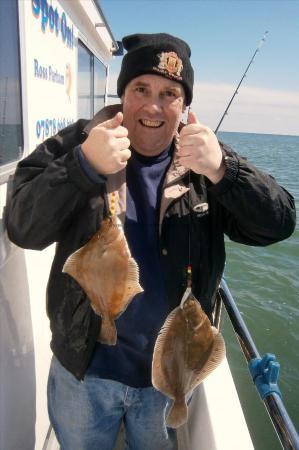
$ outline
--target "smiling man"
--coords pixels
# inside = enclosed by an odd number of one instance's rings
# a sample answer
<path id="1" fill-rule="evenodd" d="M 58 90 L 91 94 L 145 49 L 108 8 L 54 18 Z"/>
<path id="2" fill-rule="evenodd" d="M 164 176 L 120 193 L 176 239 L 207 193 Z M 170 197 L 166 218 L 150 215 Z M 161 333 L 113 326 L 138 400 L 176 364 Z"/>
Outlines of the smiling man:
<path id="1" fill-rule="evenodd" d="M 124 118 L 123 125 L 127 129 L 132 147 L 145 156 L 155 156 L 162 152 L 172 141 L 178 129 L 182 113 L 185 107 L 185 96 L 183 87 L 175 81 L 165 79 L 160 76 L 148 74 L 139 76 L 129 82 L 122 97 Z"/>
<path id="2" fill-rule="evenodd" d="M 62 450 L 112 450 L 122 421 L 126 430 L 126 450 L 172 450 L 177 448 L 175 430 L 167 427 L 165 422 L 170 400 L 152 387 L 151 377 L 153 349 L 160 329 L 170 311 L 179 305 L 187 283 L 187 267 L 192 263 L 192 290 L 207 314 L 211 316 L 225 261 L 224 233 L 232 240 L 250 245 L 267 245 L 289 237 L 295 227 L 294 199 L 270 177 L 218 141 L 213 132 L 198 121 L 194 113 L 190 112 L 185 127 L 181 122 L 182 112 L 192 103 L 193 71 L 190 61 L 190 47 L 179 38 L 163 34 L 138 34 L 125 37 L 123 43 L 126 50 L 118 80 L 118 94 L 123 104 L 104 108 L 90 121 L 80 120 L 47 140 L 19 164 L 15 177 L 13 194 L 7 213 L 7 228 L 10 239 L 20 246 L 39 250 L 57 241 L 56 251 L 48 285 L 47 309 L 51 324 L 53 357 L 48 382 L 48 405 L 50 418 Z M 109 213 L 116 214 L 122 221 L 126 239 L 132 255 L 139 267 L 140 281 L 144 291 L 136 295 L 124 313 L 116 320 L 117 344 L 110 346 L 97 341 L 101 319 L 93 310 L 86 294 L 70 276 L 61 271 L 68 256 L 88 242 L 101 226 L 102 221 Z"/>

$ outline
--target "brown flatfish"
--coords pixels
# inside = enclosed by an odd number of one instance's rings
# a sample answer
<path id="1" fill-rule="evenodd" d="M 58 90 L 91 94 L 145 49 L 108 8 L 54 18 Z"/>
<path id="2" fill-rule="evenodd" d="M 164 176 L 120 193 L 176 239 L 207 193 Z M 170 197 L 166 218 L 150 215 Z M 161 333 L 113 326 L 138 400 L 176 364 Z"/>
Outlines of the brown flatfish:
<path id="1" fill-rule="evenodd" d="M 180 305 L 170 313 L 161 329 L 155 344 L 152 365 L 152 382 L 153 386 L 173 400 L 173 404 L 166 420 L 167 427 L 177 428 L 187 421 L 188 413 L 186 401 L 186 396 L 198 385 L 218 366 L 225 356 L 225 346 L 223 338 L 216 328 L 212 326 L 209 319 L 192 293 L 190 288 L 187 288 Z"/>
<path id="2" fill-rule="evenodd" d="M 73 253 L 66 261 L 63 268 L 63 272 L 67 273 L 77 281 L 88 297 L 94 310 L 102 319 L 100 331 L 98 340 L 104 344 L 115 345 L 117 338 L 117 333 L 114 321 L 123 313 L 135 295 L 143 291 L 139 283 L 139 270 L 136 262 L 132 257 L 119 219 L 115 216 L 104 219 L 97 233 L 82 247 Z"/>

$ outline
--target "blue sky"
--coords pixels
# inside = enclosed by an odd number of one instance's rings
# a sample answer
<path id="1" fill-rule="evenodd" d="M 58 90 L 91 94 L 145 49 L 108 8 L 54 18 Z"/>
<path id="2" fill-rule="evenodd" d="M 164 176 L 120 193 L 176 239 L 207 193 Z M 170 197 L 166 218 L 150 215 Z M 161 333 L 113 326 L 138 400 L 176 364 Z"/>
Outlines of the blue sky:
<path id="1" fill-rule="evenodd" d="M 140 32 L 167 32 L 180 37 L 188 42 L 192 51 L 191 61 L 195 71 L 195 83 L 193 109 L 202 121 L 212 128 L 216 126 L 234 90 L 265 31 L 269 31 L 266 41 L 254 61 L 227 117 L 223 123 L 222 130 L 255 132 L 299 135 L 299 1 L 295 0 L 288 1 L 230 0 L 217 1 L 201 0 L 150 0 L 99 0 L 100 5 L 109 23 L 115 38 L 119 41 L 125 35 Z M 110 69 L 111 78 L 110 92 L 115 94 L 115 80 L 120 66 L 121 58 L 117 57 L 112 63 Z"/>

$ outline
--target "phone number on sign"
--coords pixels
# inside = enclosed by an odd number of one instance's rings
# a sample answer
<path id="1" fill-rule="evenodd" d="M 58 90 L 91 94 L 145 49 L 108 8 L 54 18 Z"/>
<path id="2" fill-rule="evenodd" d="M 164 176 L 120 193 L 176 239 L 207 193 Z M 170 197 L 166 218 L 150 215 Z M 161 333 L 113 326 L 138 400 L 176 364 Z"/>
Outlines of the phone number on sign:
<path id="1" fill-rule="evenodd" d="M 74 120 L 72 119 L 60 118 L 62 119 L 51 119 L 37 120 L 36 125 L 36 135 L 38 139 L 42 139 L 55 135 L 57 132 L 66 127 L 74 122 Z"/>

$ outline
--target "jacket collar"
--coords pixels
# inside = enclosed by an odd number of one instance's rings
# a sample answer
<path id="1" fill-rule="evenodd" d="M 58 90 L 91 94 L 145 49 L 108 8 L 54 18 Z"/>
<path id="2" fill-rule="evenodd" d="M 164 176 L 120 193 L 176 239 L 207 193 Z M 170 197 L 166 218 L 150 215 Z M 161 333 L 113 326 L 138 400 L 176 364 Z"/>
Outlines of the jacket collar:
<path id="1" fill-rule="evenodd" d="M 113 105 L 109 105 L 105 107 L 95 114 L 95 115 L 87 124 L 84 128 L 84 131 L 88 134 L 91 130 L 91 129 L 99 124 L 104 122 L 114 117 L 117 112 L 122 111 L 122 104 L 115 104 Z"/>
<path id="2" fill-rule="evenodd" d="M 174 146 L 175 146 L 173 158 L 170 166 L 167 173 L 166 177 L 165 186 L 172 184 L 178 179 L 182 178 L 189 171 L 179 163 L 179 159 L 177 153 L 177 147 L 176 143 L 178 138 L 176 136 L 174 139 Z M 113 104 L 105 107 L 96 114 L 91 121 L 90 120 L 83 130 L 88 134 L 92 128 L 101 123 L 112 118 L 117 112 L 122 111 L 122 104 Z M 180 123 L 178 130 L 180 132 L 184 125 L 183 123 Z"/>
<path id="3" fill-rule="evenodd" d="M 177 153 L 177 135 L 174 139 L 174 154 L 169 168 L 165 177 L 161 202 L 160 215 L 160 232 L 164 214 L 169 204 L 175 199 L 181 196 L 190 189 L 180 181 L 185 177 L 189 170 L 181 165 Z M 126 204 L 126 173 L 125 169 L 117 173 L 113 174 L 107 176 L 107 192 L 109 205 L 113 196 L 113 202 L 116 203 L 116 213 L 124 223 Z M 88 134 L 92 128 L 101 123 L 113 117 L 117 112 L 122 111 L 122 104 L 116 104 L 114 105 L 110 105 L 104 108 L 97 113 L 90 122 L 89 121 L 83 130 Z M 177 132 L 179 132 L 184 125 L 181 123 Z"/>

